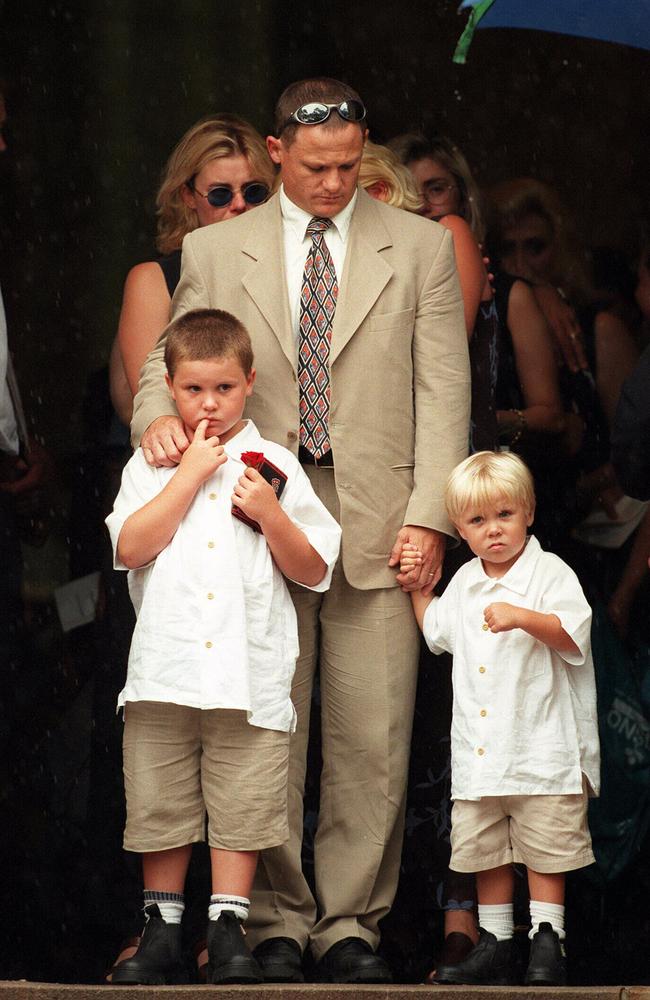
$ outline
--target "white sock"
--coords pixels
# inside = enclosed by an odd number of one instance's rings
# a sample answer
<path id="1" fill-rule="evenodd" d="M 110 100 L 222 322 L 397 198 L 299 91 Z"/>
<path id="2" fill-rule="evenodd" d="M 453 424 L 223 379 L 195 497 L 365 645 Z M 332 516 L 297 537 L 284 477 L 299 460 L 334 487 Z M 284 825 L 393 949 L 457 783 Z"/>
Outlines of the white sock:
<path id="1" fill-rule="evenodd" d="M 498 941 L 510 940 L 513 936 L 514 930 L 513 903 L 483 905 L 479 903 L 478 908 L 479 927 L 495 935 Z"/>
<path id="2" fill-rule="evenodd" d="M 231 894 L 216 893 L 211 895 L 208 915 L 210 920 L 217 920 L 223 911 L 229 911 L 234 913 L 236 917 L 243 921 L 247 919 L 251 901 L 247 898 Z"/>
<path id="3" fill-rule="evenodd" d="M 180 924 L 185 906 L 183 893 L 178 893 L 149 890 L 144 889 L 144 903 L 145 907 L 153 903 L 158 905 L 162 919 L 168 924 Z"/>
<path id="4" fill-rule="evenodd" d="M 560 940 L 565 940 L 565 909 L 564 905 L 538 901 L 530 899 L 530 916 L 532 926 L 528 936 L 532 940 L 533 936 L 538 932 L 540 923 L 547 922 L 551 924 L 554 931 L 557 933 Z"/>

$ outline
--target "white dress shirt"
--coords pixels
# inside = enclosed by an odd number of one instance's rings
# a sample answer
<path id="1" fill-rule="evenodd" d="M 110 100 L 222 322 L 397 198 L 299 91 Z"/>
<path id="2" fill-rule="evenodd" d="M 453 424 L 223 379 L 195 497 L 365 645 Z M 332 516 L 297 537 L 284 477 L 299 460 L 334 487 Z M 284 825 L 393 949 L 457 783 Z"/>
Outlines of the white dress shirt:
<path id="1" fill-rule="evenodd" d="M 427 644 L 434 654 L 446 651 L 453 653 L 452 799 L 472 800 L 495 795 L 580 794 L 584 774 L 594 795 L 599 791 L 599 747 L 594 670 L 590 646 L 591 611 L 575 574 L 559 557 L 544 551 L 532 535 L 520 557 L 502 578 L 488 578 L 478 557 L 460 568 L 441 597 L 430 604 L 424 616 L 423 631 Z M 520 629 L 492 634 L 484 620 L 484 609 L 493 602 L 503 602 L 557 616 L 580 652 L 558 653 Z"/>
<path id="2" fill-rule="evenodd" d="M 280 503 L 327 565 L 326 576 L 312 591 L 327 591 L 339 549 L 341 529 L 321 503 L 296 458 L 283 447 L 261 438 L 253 422 L 247 420 L 243 429 L 223 446 L 229 459 L 200 488 L 169 545 L 149 565 L 129 572 L 129 587 L 137 617 L 129 658 L 126 686 L 118 697 L 118 708 L 126 702 L 145 700 L 175 703 L 203 709 L 224 708 L 246 710 L 251 725 L 284 731 L 295 729 L 295 713 L 289 695 L 298 649 L 296 615 L 284 578 L 274 562 L 264 536 L 231 515 L 232 489 L 246 467 L 240 457 L 243 451 L 259 451 L 289 476 Z M 129 515 L 157 496 L 178 468 L 150 468 L 139 448 L 124 469 L 121 487 L 112 512 L 106 520 L 116 554 L 120 529 Z M 126 569 L 115 554 L 115 569 Z"/>
<path id="3" fill-rule="evenodd" d="M 292 327 L 294 334 L 297 355 L 299 342 L 300 300 L 305 263 L 312 244 L 312 238 L 306 235 L 307 226 L 313 217 L 293 203 L 286 195 L 282 185 L 280 195 L 284 248 L 285 269 Z M 339 289 L 344 266 L 348 240 L 349 228 L 357 197 L 357 192 L 342 211 L 332 218 L 332 225 L 325 231 L 324 238 L 330 253 L 339 284 Z"/>
<path id="4" fill-rule="evenodd" d="M 8 369 L 9 361 L 6 320 L 2 296 L 0 291 L 0 450 L 17 456 L 19 449 L 19 440 L 16 416 L 8 381 Z"/>

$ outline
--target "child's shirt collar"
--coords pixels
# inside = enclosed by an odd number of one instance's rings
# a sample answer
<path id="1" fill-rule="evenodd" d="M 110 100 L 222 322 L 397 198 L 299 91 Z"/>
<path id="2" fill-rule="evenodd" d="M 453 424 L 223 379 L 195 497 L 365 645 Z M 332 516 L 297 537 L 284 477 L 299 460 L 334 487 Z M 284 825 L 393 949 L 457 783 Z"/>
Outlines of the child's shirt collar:
<path id="1" fill-rule="evenodd" d="M 511 568 L 502 577 L 494 578 L 487 575 L 483 567 L 481 559 L 477 557 L 472 561 L 468 575 L 468 587 L 481 586 L 487 589 L 491 586 L 500 585 L 520 595 L 524 595 L 528 590 L 537 562 L 542 551 L 540 544 L 534 535 L 529 535 L 523 551 Z"/>

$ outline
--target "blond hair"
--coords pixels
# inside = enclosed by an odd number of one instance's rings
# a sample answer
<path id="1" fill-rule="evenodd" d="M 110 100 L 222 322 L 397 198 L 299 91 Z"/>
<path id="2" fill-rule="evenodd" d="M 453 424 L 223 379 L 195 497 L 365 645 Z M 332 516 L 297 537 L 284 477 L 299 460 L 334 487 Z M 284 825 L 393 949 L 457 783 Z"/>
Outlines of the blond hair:
<path id="1" fill-rule="evenodd" d="M 535 494 L 532 474 L 521 458 L 512 452 L 499 452 L 481 451 L 470 456 L 454 468 L 446 484 L 444 498 L 447 511 L 452 522 L 458 525 L 464 511 L 470 508 L 484 509 L 496 501 L 504 500 L 521 505 L 528 513 L 535 509 Z"/>
<path id="2" fill-rule="evenodd" d="M 367 189 L 380 182 L 386 186 L 387 192 L 386 203 L 415 213 L 421 208 L 423 201 L 413 177 L 409 170 L 399 161 L 395 153 L 387 147 L 367 141 L 364 146 L 358 181 L 360 186 Z"/>
<path id="3" fill-rule="evenodd" d="M 468 224 L 478 242 L 482 242 L 485 235 L 480 193 L 467 161 L 460 149 L 450 138 L 440 135 L 429 138 L 422 133 L 413 132 L 400 135 L 389 141 L 388 145 L 400 161 L 407 166 L 411 163 L 424 159 L 434 160 L 455 178 L 459 194 L 459 214 Z"/>
<path id="4" fill-rule="evenodd" d="M 250 337 L 244 325 L 233 315 L 223 310 L 209 309 L 196 309 L 183 314 L 171 323 L 166 337 L 164 358 L 169 377 L 173 379 L 179 364 L 184 361 L 204 361 L 232 356 L 236 359 L 246 376 L 250 374 L 253 364 L 253 352 Z"/>
<path id="5" fill-rule="evenodd" d="M 158 222 L 157 249 L 165 255 L 180 247 L 185 236 L 199 226 L 197 212 L 185 203 L 182 196 L 183 190 L 210 160 L 232 156 L 243 156 L 248 160 L 255 180 L 272 187 L 275 175 L 274 167 L 262 138 L 252 125 L 235 115 L 225 113 L 202 119 L 188 130 L 171 153 L 163 172 L 162 180 L 156 198 Z"/>

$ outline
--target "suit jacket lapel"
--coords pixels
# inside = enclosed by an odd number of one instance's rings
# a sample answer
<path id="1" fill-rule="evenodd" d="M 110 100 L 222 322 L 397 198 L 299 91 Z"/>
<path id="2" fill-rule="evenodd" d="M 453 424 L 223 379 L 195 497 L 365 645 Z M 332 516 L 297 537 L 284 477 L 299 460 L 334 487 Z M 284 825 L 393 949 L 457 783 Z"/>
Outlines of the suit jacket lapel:
<path id="1" fill-rule="evenodd" d="M 241 250 L 253 263 L 241 280 L 244 287 L 261 312 L 273 331 L 292 366 L 296 367 L 296 350 L 289 306 L 285 270 L 283 233 L 279 197 L 276 193 L 267 204 L 254 211 L 255 223 Z"/>
<path id="2" fill-rule="evenodd" d="M 330 355 L 330 365 L 336 358 L 359 327 L 378 298 L 393 274 L 393 268 L 380 256 L 379 251 L 392 245 L 392 238 L 382 221 L 374 201 L 364 190 L 359 190 L 357 201 L 351 222 L 345 263 L 333 325 Z"/>

